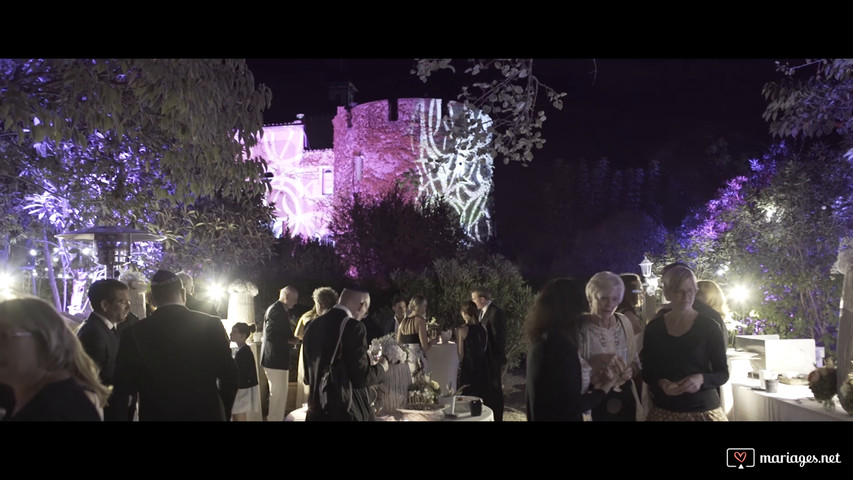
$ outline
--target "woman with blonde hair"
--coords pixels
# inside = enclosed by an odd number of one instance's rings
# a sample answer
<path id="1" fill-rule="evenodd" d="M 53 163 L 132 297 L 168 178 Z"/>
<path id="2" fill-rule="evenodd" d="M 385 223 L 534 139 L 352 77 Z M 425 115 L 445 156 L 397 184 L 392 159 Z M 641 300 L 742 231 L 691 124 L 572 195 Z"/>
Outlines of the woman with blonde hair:
<path id="1" fill-rule="evenodd" d="M 591 414 L 593 421 L 637 421 L 639 407 L 643 411 L 636 387 L 632 379 L 640 370 L 638 351 L 634 330 L 629 319 L 624 315 L 616 311 L 624 296 L 625 284 L 620 276 L 610 271 L 601 271 L 592 276 L 586 285 L 585 290 L 590 310 L 582 316 L 578 331 L 578 348 L 582 357 L 597 371 L 613 362 L 613 357 L 618 357 L 620 364 L 627 366 L 619 375 L 622 380 L 606 396 L 604 400 L 592 409 Z"/>
<path id="2" fill-rule="evenodd" d="M 718 388 L 726 383 L 729 377 L 726 355 L 726 346 L 715 321 L 693 307 L 697 289 L 697 282 L 692 271 L 684 266 L 675 266 L 663 272 L 663 293 L 671 301 L 669 309 L 663 310 L 647 325 L 641 355 L 643 366 L 643 379 L 650 389 L 653 404 L 647 416 L 648 421 L 726 421 L 727 417 L 722 407 Z"/>
<path id="3" fill-rule="evenodd" d="M 730 311 L 724 294 L 721 288 L 714 281 L 708 280 L 697 281 L 697 288 L 696 299 L 700 300 L 712 308 L 720 314 L 724 320 L 729 316 Z"/>
<path id="4" fill-rule="evenodd" d="M 409 351 L 408 362 L 413 375 L 417 372 L 419 368 L 425 373 L 429 373 L 429 369 L 426 354 L 433 342 L 429 340 L 427 329 L 426 310 L 428 301 L 425 296 L 419 294 L 412 297 L 408 305 L 408 314 L 400 324 L 397 334 L 397 339 L 398 343 L 405 345 Z"/>
<path id="5" fill-rule="evenodd" d="M 97 365 L 84 351 L 77 337 L 52 305 L 43 300 L 33 297 L 11 298 L 0 303 L 0 384 L 7 384 L 14 392 L 14 405 L 3 419 L 9 421 L 102 421 L 102 409 L 110 395 L 110 390 L 99 381 Z"/>
<path id="6" fill-rule="evenodd" d="M 618 356 L 611 357 L 610 364 L 604 365 L 596 371 L 582 358 L 578 349 L 578 333 L 587 304 L 584 295 L 584 283 L 571 278 L 556 278 L 547 282 L 537 294 L 525 318 L 524 328 L 528 341 L 525 394 L 527 421 L 573 421 L 590 420 L 588 412 L 603 400 L 615 385 L 623 381 L 616 375 L 626 367 Z"/>

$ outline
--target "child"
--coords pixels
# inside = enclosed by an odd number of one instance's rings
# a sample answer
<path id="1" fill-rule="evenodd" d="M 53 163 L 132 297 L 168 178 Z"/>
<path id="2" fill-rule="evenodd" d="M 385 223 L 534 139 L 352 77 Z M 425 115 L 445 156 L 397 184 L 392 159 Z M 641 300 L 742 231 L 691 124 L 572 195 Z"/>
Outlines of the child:
<path id="1" fill-rule="evenodd" d="M 251 349 L 246 343 L 247 339 L 255 332 L 257 326 L 239 322 L 232 327 L 229 339 L 238 345 L 234 352 L 234 359 L 238 368 L 238 389 L 232 410 L 232 421 L 246 421 L 248 411 L 260 412 L 260 396 L 256 362 L 255 357 Z"/>

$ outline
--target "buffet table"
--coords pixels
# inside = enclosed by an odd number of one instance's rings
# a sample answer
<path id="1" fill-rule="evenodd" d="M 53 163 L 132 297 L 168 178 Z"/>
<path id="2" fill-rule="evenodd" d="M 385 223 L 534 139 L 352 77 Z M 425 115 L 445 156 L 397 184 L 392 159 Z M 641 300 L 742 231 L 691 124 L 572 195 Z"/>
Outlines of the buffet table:
<path id="1" fill-rule="evenodd" d="M 459 362 L 457 347 L 456 342 L 446 342 L 432 345 L 426 354 L 429 365 L 430 379 L 435 381 L 440 385 L 442 396 L 451 393 L 446 390 L 449 383 L 454 393 L 457 385 L 457 373 Z"/>
<path id="2" fill-rule="evenodd" d="M 814 400 L 812 392 L 807 385 L 789 385 L 780 382 L 776 393 L 769 393 L 759 388 L 759 380 L 747 379 L 738 383 L 731 383 L 731 411 L 727 413 L 730 421 L 853 421 L 853 416 L 845 412 L 836 401 L 834 410 L 826 410 L 819 401 Z"/>

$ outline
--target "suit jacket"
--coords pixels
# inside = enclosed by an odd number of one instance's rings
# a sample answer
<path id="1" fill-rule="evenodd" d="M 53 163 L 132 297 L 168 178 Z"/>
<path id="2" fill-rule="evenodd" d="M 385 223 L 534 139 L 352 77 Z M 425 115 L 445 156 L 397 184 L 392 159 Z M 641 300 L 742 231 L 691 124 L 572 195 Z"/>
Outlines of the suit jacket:
<path id="1" fill-rule="evenodd" d="M 486 328 L 488 335 L 488 339 L 487 356 L 492 364 L 500 371 L 507 361 L 506 354 L 506 320 L 504 311 L 494 303 L 490 303 L 487 307 L 483 316 L 481 322 Z"/>
<path id="2" fill-rule="evenodd" d="M 130 312 L 127 316 L 125 320 L 121 322 L 117 325 L 117 331 L 120 339 L 123 332 L 131 326 L 140 320 L 134 313 Z"/>
<path id="3" fill-rule="evenodd" d="M 368 354 L 364 325 L 360 322 L 350 318 L 341 336 L 342 360 L 346 366 L 353 391 L 353 407 L 347 412 L 334 412 L 328 417 L 324 415 L 320 407 L 318 387 L 320 372 L 330 363 L 338 338 L 341 324 L 347 316 L 346 312 L 337 307 L 311 321 L 306 330 L 303 342 L 303 362 L 305 366 L 304 384 L 309 385 L 308 410 L 305 420 L 344 420 L 367 421 L 375 418 L 369 399 L 367 388 L 384 380 L 385 372 L 381 365 L 371 365 Z"/>
<path id="4" fill-rule="evenodd" d="M 187 293 L 186 298 L 186 302 L 185 304 L 188 309 L 208 314 L 208 315 L 219 316 L 214 304 L 212 302 L 201 300 Z"/>
<path id="5" fill-rule="evenodd" d="M 368 344 L 374 339 L 395 332 L 395 327 L 396 323 L 393 315 L 384 317 L 374 316 L 364 320 L 361 322 L 365 325 L 366 331 L 366 340 Z"/>
<path id="6" fill-rule="evenodd" d="M 86 320 L 79 327 L 76 334 L 84 350 L 90 356 L 100 369 L 99 378 L 103 384 L 109 386 L 113 384 L 117 356 L 119 348 L 119 334 L 112 331 L 96 313 L 92 312 Z M 117 416 L 117 409 L 115 397 L 111 397 L 104 407 L 104 421 L 124 420 Z"/>
<path id="7" fill-rule="evenodd" d="M 230 418 L 237 387 L 237 367 L 231 352 L 229 339 L 219 318 L 191 310 L 182 305 L 168 305 L 158 308 L 149 316 L 130 327 L 121 336 L 114 381 L 114 394 L 128 395 L 134 392 L 139 392 L 139 421 L 166 421 L 170 420 L 225 421 Z"/>
<path id="8" fill-rule="evenodd" d="M 277 301 L 268 307 L 264 315 L 263 336 L 261 351 L 261 366 L 274 369 L 289 370 L 290 366 L 291 355 L 295 342 L 291 343 L 294 339 L 295 321 L 291 319 L 284 304 Z"/>
<path id="9" fill-rule="evenodd" d="M 93 359 L 100 369 L 99 375 L 101 382 L 107 385 L 112 385 L 119 346 L 119 341 L 117 333 L 113 333 L 96 313 L 92 312 L 84 322 L 79 327 L 76 334 L 87 354 Z"/>

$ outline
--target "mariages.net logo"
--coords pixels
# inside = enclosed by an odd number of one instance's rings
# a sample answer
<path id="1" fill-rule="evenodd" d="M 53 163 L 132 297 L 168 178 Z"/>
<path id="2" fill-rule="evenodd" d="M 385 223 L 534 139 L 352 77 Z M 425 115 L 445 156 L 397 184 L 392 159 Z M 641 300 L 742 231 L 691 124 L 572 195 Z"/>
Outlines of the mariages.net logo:
<path id="1" fill-rule="evenodd" d="M 755 466 L 755 450 L 752 448 L 727 448 L 727 467 L 742 469 L 747 468 L 751 468 Z"/>
<path id="2" fill-rule="evenodd" d="M 755 449 L 751 448 L 728 448 L 726 454 L 726 463 L 728 467 L 740 469 L 752 468 L 759 464 L 788 464 L 797 465 L 803 467 L 808 464 L 841 464 L 840 453 L 815 455 L 795 454 L 788 452 L 781 454 L 764 454 L 756 455 Z"/>

